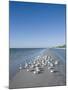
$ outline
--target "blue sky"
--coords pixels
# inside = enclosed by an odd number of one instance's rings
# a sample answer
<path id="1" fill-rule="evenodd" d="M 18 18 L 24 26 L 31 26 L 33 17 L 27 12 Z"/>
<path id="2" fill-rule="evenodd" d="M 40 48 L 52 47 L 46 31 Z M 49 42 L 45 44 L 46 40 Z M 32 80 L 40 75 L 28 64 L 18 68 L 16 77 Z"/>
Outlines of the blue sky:
<path id="1" fill-rule="evenodd" d="M 44 47 L 42 48 L 47 47 L 52 47 L 57 45 L 61 45 L 65 44 L 65 10 L 66 6 L 62 4 L 63 5 L 57 4 L 59 5 L 55 4 L 47 4 L 35 3 L 19 2 L 14 1 L 10 1 L 9 6 L 9 16 L 10 22 L 9 20 L 10 30 L 10 47 L 13 48 L 35 48 L 39 47 L 37 48 Z"/>

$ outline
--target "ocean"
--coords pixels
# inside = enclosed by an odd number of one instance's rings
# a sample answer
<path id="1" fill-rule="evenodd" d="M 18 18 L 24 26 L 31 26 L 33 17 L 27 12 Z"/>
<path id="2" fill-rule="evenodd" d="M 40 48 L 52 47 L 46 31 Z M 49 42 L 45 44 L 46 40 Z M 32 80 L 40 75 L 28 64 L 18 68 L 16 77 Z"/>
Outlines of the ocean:
<path id="1" fill-rule="evenodd" d="M 15 76 L 18 71 L 19 73 L 19 69 L 20 63 L 24 69 L 24 67 L 25 63 L 28 62 L 26 63 L 31 62 L 37 57 L 37 56 L 43 54 L 43 52 L 47 49 L 39 48 L 10 48 L 9 62 L 9 78 L 10 80 Z"/>
<path id="2" fill-rule="evenodd" d="M 26 62 L 28 62 L 26 63 L 34 61 L 35 59 L 38 55 L 42 55 L 43 53 L 47 51 L 47 49 L 45 48 L 10 48 L 9 61 L 9 78 L 10 80 L 15 76 L 18 71 L 19 73 L 19 67 L 21 63 L 23 69 L 25 64 Z M 56 56 L 60 58 L 60 61 L 61 59 L 64 63 L 66 59 L 65 58 L 65 49 L 59 49 L 51 48 L 53 49 L 49 49 L 54 53 L 55 53 Z"/>

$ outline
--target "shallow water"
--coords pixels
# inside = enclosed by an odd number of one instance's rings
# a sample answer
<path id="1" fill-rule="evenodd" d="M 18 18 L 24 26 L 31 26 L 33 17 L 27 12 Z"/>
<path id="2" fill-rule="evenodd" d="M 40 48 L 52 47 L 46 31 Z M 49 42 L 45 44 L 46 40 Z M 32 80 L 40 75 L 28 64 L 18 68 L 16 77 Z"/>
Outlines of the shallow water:
<path id="1" fill-rule="evenodd" d="M 31 62 L 32 62 L 37 56 L 42 54 L 46 49 L 36 48 L 11 48 L 10 50 L 9 63 L 9 79 L 12 79 L 15 74 L 19 71 L 19 69 L 20 63 L 24 69 L 24 67 L 25 63 L 28 62 L 26 63 Z"/>
<path id="2" fill-rule="evenodd" d="M 56 55 L 56 56 L 60 58 L 60 60 L 64 62 L 65 64 L 66 60 L 65 62 L 66 58 L 66 49 L 51 49 L 51 51 L 53 51 Z"/>
<path id="3" fill-rule="evenodd" d="M 9 79 L 12 79 L 16 74 L 19 70 L 19 66 L 21 63 L 23 68 L 25 63 L 26 62 L 28 62 L 26 63 L 34 61 L 35 58 L 39 55 L 41 55 L 45 52 L 47 52 L 47 49 L 43 48 L 12 48 L 11 50 L 10 48 L 10 52 L 9 63 Z M 55 53 L 56 56 L 60 58 L 60 60 L 63 60 L 61 61 L 65 62 L 65 49 L 49 49 L 54 53 Z"/>

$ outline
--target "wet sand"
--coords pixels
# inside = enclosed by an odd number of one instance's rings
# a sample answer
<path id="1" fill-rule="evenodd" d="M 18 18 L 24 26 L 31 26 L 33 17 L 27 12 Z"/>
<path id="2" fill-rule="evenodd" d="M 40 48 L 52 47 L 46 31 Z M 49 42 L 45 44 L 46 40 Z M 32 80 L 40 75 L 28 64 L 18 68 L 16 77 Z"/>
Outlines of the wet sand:
<path id="1" fill-rule="evenodd" d="M 43 72 L 38 73 L 40 74 L 35 74 L 32 72 L 27 72 L 27 70 L 26 69 L 22 69 L 21 71 L 17 73 L 15 77 L 11 80 L 9 82 L 9 87 L 10 89 L 21 88 L 26 88 L 31 87 L 29 88 L 34 87 L 42 87 L 57 86 L 62 86 L 66 85 L 66 76 L 65 65 L 64 61 L 63 63 L 61 59 L 60 61 L 60 58 L 56 56 L 54 52 L 53 52 L 49 49 L 48 48 L 47 52 L 44 53 L 43 56 L 48 55 L 53 56 L 53 58 L 58 60 L 59 62 L 59 64 L 55 67 L 56 71 L 52 73 L 50 71 L 47 66 L 44 67 L 42 71 Z"/>

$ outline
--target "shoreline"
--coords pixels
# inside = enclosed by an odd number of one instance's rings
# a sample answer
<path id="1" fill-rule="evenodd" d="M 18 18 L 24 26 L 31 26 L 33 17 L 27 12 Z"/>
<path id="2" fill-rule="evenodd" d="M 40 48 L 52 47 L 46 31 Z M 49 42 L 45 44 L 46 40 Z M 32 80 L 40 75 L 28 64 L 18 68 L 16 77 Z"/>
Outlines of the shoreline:
<path id="1" fill-rule="evenodd" d="M 58 59 L 60 63 L 59 64 L 57 67 L 55 67 L 57 71 L 58 72 L 52 73 L 51 73 L 47 66 L 45 66 L 42 73 L 38 74 L 33 74 L 33 72 L 27 72 L 27 70 L 26 69 L 22 69 L 21 71 L 17 73 L 15 77 L 11 80 L 9 82 L 9 87 L 10 89 L 21 88 L 26 88 L 30 87 L 28 88 L 35 87 L 40 87 L 41 85 L 41 87 L 56 86 L 61 86 L 66 85 L 66 80 L 65 82 L 66 78 L 65 65 L 64 63 L 60 61 L 60 58 L 57 58 L 54 53 L 51 52 L 51 50 L 47 50 L 47 52 L 44 52 L 43 56 L 48 55 L 54 56 L 53 57 L 54 59 Z"/>
<path id="2" fill-rule="evenodd" d="M 65 50 L 67 48 L 53 48 L 56 49 L 64 49 Z"/>

